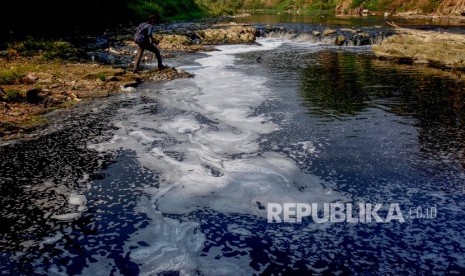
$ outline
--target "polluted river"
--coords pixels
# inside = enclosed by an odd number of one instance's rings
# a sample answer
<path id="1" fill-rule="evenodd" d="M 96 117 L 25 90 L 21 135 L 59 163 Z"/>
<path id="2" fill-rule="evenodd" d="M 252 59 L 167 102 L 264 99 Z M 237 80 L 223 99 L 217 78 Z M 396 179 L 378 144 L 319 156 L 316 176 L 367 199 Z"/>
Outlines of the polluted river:
<path id="1" fill-rule="evenodd" d="M 321 42 L 311 42 L 294 35 L 261 36 L 254 45 L 229 45 L 216 47 L 218 51 L 179 56 L 169 64 L 196 75 L 189 79 L 142 84 L 137 91 L 83 104 L 47 115 L 51 124 L 32 139 L 6 142 L 0 146 L 0 275 L 34 274 L 39 275 L 318 275 L 463 275 L 465 271 L 465 134 L 465 81 L 436 69 L 392 63 L 373 59 L 370 45 L 338 47 Z M 312 23 L 294 24 L 302 28 Z"/>

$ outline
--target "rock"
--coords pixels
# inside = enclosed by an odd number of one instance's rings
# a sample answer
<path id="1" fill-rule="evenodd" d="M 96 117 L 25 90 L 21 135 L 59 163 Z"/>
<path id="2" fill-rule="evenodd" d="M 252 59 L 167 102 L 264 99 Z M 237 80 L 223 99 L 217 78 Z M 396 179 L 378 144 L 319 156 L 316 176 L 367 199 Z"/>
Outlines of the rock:
<path id="1" fill-rule="evenodd" d="M 66 96 L 66 100 L 69 101 L 75 101 L 77 102 L 82 100 L 80 99 L 73 93 L 69 91 L 68 91 L 63 94 Z"/>
<path id="2" fill-rule="evenodd" d="M 372 41 L 371 35 L 366 33 L 359 33 L 361 34 L 354 35 L 352 39 L 354 43 L 354 45 L 359 46 L 369 45 L 373 44 Z"/>
<path id="3" fill-rule="evenodd" d="M 357 35 L 361 38 L 371 38 L 371 35 L 370 34 L 365 32 L 362 32 Z"/>
<path id="4" fill-rule="evenodd" d="M 122 84 L 121 86 L 124 88 L 132 87 L 135 88 L 140 84 L 140 81 L 130 81 L 132 82 L 127 82 Z"/>
<path id="5" fill-rule="evenodd" d="M 251 33 L 245 33 L 240 35 L 240 42 L 243 43 L 253 43 L 251 42 L 255 41 L 255 35 Z"/>
<path id="6" fill-rule="evenodd" d="M 323 31 L 323 35 L 326 36 L 328 36 L 336 33 L 336 31 L 331 29 L 326 29 Z"/>
<path id="7" fill-rule="evenodd" d="M 31 88 L 33 89 L 26 90 L 25 95 L 26 101 L 29 103 L 35 104 L 38 103 L 43 100 L 43 98 L 39 96 L 39 94 L 40 90 L 36 88 Z"/>
<path id="8" fill-rule="evenodd" d="M 335 42 L 335 45 L 340 46 L 344 45 L 345 41 L 346 41 L 346 37 L 343 35 L 338 35 Z"/>
<path id="9" fill-rule="evenodd" d="M 115 64 L 117 62 L 117 58 L 111 54 L 103 52 L 89 52 L 85 54 L 89 57 L 88 58 L 92 60 L 92 61 L 96 61 L 104 64 L 111 65 Z"/>
<path id="10" fill-rule="evenodd" d="M 154 39 L 159 40 L 158 47 L 159 47 L 166 50 L 180 50 L 187 46 L 191 45 L 193 44 L 192 40 L 188 37 L 183 35 L 176 35 L 172 34 L 174 35 L 168 35 L 158 36 Z"/>
<path id="11" fill-rule="evenodd" d="M 320 36 L 321 34 L 321 32 L 317 31 L 313 31 L 312 34 L 314 36 Z"/>
<path id="12" fill-rule="evenodd" d="M 192 44 L 192 40 L 188 37 L 183 35 L 165 35 L 167 36 L 163 36 L 162 41 L 159 43 L 164 43 L 180 45 L 190 45 Z"/>
<path id="13" fill-rule="evenodd" d="M 136 88 L 132 87 L 127 87 L 121 86 L 120 89 L 122 92 L 136 92 L 137 90 Z"/>
<path id="14" fill-rule="evenodd" d="M 384 37 L 382 33 L 381 35 L 379 35 L 375 36 L 373 40 L 373 44 L 380 44 L 384 39 Z"/>
<path id="15" fill-rule="evenodd" d="M 395 30 L 396 34 L 390 37 L 385 39 L 379 44 L 373 46 L 373 52 L 376 57 L 386 59 L 391 59 L 399 61 L 410 61 L 413 63 L 426 61 L 430 65 L 436 67 L 444 67 L 465 70 L 465 35 L 442 32 L 426 31 L 399 28 Z"/>
<path id="16" fill-rule="evenodd" d="M 255 37 L 256 29 L 249 26 L 231 26 L 233 27 L 214 29 L 208 29 L 198 32 L 199 36 L 202 37 L 201 42 L 203 44 L 249 44 L 255 42 L 256 36 Z"/>
<path id="17" fill-rule="evenodd" d="M 27 75 L 22 78 L 20 82 L 23 84 L 34 84 L 38 79 L 39 78 L 35 75 L 37 74 L 32 73 L 28 73 Z"/>
<path id="18" fill-rule="evenodd" d="M 88 38 L 93 42 L 88 43 L 85 47 L 86 50 L 89 51 L 95 51 L 101 49 L 105 49 L 109 47 L 109 43 L 107 39 L 100 37 L 96 37 L 98 38 Z"/>
<path id="19" fill-rule="evenodd" d="M 343 28 L 339 30 L 345 32 L 349 33 L 354 34 L 358 32 L 357 30 L 347 28 Z"/>
<path id="20" fill-rule="evenodd" d="M 106 76 L 106 81 L 117 81 L 120 79 L 118 77 L 114 76 L 108 76 L 107 78 Z"/>

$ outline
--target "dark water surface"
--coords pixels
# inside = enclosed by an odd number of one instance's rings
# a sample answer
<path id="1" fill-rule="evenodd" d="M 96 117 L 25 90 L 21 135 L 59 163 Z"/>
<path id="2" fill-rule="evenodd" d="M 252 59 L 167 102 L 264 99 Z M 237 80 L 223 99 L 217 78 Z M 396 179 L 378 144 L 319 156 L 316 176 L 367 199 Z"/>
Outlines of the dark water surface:
<path id="1" fill-rule="evenodd" d="M 372 59 L 370 47 L 337 47 L 285 39 L 262 38 L 257 46 L 221 46 L 219 51 L 204 55 L 182 56 L 171 63 L 197 75 L 193 79 L 143 85 L 136 93 L 123 95 L 51 115 L 54 125 L 37 138 L 0 146 L 0 250 L 0 275 L 36 274 L 41 275 L 254 275 L 449 275 L 465 273 L 465 156 L 465 88 L 464 81 L 458 74 L 428 68 L 394 64 Z M 319 224 L 306 217 L 301 223 L 267 223 L 266 211 L 267 203 L 332 203 L 399 203 L 406 222 L 368 223 L 330 222 Z M 438 211 L 434 217 L 410 218 L 409 209 L 425 211 L 433 207 Z M 388 210 L 384 209 L 380 213 L 384 219 Z"/>

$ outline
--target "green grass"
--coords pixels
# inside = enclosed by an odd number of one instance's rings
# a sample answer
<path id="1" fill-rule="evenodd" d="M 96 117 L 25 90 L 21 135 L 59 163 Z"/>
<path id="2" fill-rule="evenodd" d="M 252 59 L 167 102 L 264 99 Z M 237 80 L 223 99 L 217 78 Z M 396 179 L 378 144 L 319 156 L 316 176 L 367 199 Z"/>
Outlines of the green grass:
<path id="1" fill-rule="evenodd" d="M 10 85 L 18 83 L 21 78 L 24 77 L 24 73 L 23 73 L 18 70 L 19 69 L 14 68 L 10 69 L 0 70 L 0 85 Z"/>
<path id="2" fill-rule="evenodd" d="M 67 59 L 74 58 L 77 53 L 77 49 L 68 42 L 59 40 L 57 41 L 55 40 L 37 39 L 29 37 L 24 40 L 15 42 L 9 44 L 9 48 L 15 50 L 20 54 L 24 56 L 29 56 L 40 55 L 44 60 Z"/>
<path id="3" fill-rule="evenodd" d="M 105 82 L 106 80 L 106 75 L 103 73 L 99 73 L 98 72 L 97 77 L 100 81 Z"/>
<path id="4" fill-rule="evenodd" d="M 22 78 L 28 74 L 30 72 L 37 72 L 41 70 L 39 65 L 33 62 L 29 63 L 16 65 L 9 67 L 11 68 L 0 68 L 0 85 L 7 85 L 20 84 Z"/>
<path id="5" fill-rule="evenodd" d="M 149 15 L 153 15 L 157 16 L 159 20 L 164 20 L 173 21 L 195 19 L 200 18 L 208 14 L 207 10 L 208 10 L 207 6 L 202 6 L 198 3 L 203 1 L 185 0 L 137 0 L 135 1 L 128 2 L 127 7 L 134 17 L 141 21 L 146 19 Z"/>
<path id="6" fill-rule="evenodd" d="M 21 91 L 17 90 L 4 90 L 5 94 L 4 101 L 7 102 L 17 102 L 21 101 L 25 99 L 25 93 Z"/>

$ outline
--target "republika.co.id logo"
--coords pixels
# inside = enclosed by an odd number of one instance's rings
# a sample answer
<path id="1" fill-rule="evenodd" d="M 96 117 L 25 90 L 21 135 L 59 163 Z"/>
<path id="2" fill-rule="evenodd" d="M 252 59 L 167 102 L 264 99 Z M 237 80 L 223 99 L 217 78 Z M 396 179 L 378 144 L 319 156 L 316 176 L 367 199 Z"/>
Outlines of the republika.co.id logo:
<path id="1" fill-rule="evenodd" d="M 310 218 L 316 223 L 339 223 L 343 222 L 352 223 L 389 223 L 395 221 L 403 223 L 408 219 L 435 219 L 437 216 L 437 209 L 436 205 L 432 206 L 422 206 L 406 208 L 402 210 L 399 203 L 393 203 L 385 205 L 380 203 L 360 203 L 356 204 L 348 203 L 325 203 L 321 204 L 315 203 L 310 204 L 304 203 L 267 203 L 267 217 L 268 223 L 301 223 L 304 218 Z"/>

